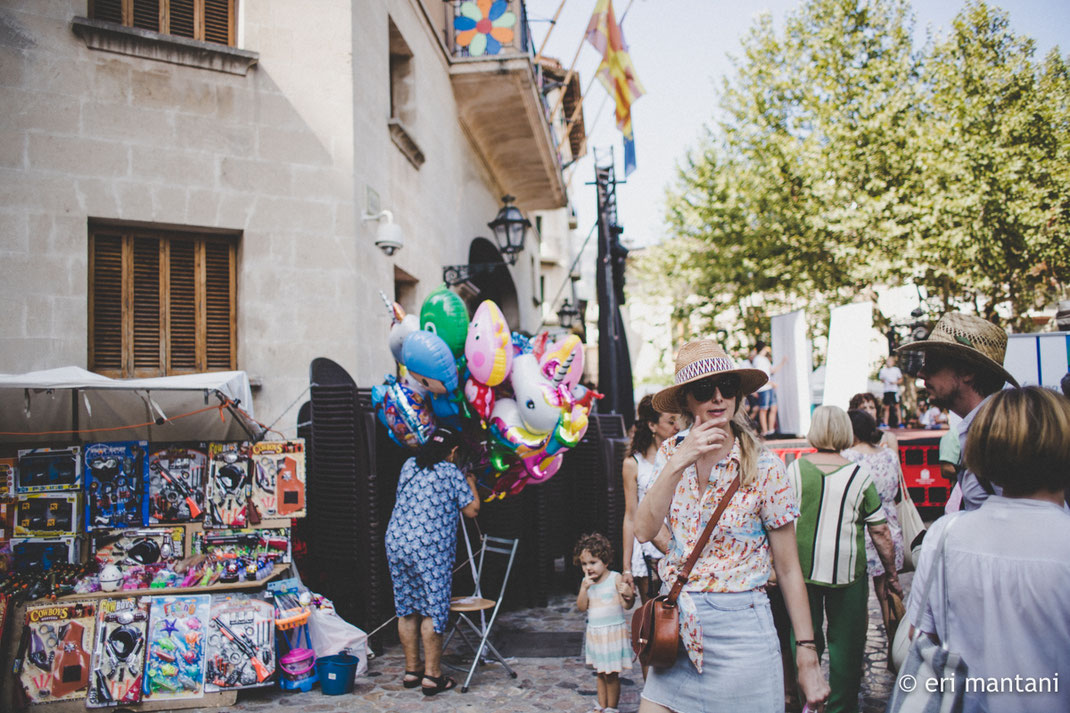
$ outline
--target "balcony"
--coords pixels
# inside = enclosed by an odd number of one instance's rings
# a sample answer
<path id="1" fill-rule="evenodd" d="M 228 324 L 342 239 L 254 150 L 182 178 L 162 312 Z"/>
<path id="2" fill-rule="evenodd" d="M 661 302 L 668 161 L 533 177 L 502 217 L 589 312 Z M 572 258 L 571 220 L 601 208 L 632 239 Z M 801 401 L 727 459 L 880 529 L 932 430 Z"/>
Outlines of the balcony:
<path id="1" fill-rule="evenodd" d="M 524 2 L 520 0 L 455 0 L 447 5 L 446 28 L 446 47 L 451 56 L 450 77 L 462 124 L 503 192 L 514 195 L 524 210 L 549 210 L 567 205 L 557 138 L 548 119 L 550 109 L 543 94 L 545 79 L 541 68 L 536 66 Z"/>

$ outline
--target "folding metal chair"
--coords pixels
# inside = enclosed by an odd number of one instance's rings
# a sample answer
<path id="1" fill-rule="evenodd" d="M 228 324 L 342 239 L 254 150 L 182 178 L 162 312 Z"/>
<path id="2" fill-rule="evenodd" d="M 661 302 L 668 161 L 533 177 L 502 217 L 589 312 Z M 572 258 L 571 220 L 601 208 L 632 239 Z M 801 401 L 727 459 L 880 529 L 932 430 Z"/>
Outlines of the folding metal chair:
<path id="1" fill-rule="evenodd" d="M 467 692 L 476 668 L 482 660 L 492 658 L 500 663 L 513 679 L 517 676 L 490 640 L 490 634 L 501 604 L 514 561 L 518 545 L 518 540 L 483 535 L 474 572 L 475 589 L 472 596 L 451 598 L 450 613 L 457 615 L 443 645 L 444 651 L 456 632 L 475 654 L 461 690 Z M 496 599 L 487 599 L 483 595 L 481 582 L 487 553 L 509 555 L 500 591 Z M 480 640 L 478 646 L 474 646 L 466 633 L 464 626 Z M 469 617 L 479 612 L 479 626 Z M 485 617 L 488 610 L 492 610 L 489 620 Z"/>

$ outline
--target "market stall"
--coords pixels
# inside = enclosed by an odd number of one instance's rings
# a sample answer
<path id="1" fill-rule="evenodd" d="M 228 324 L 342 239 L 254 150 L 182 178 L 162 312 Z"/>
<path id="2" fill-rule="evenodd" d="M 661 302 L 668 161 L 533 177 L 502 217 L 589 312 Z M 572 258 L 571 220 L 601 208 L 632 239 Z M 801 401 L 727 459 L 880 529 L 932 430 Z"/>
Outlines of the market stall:
<path id="1" fill-rule="evenodd" d="M 276 647 L 276 613 L 288 628 L 300 627 L 308 618 L 314 599 L 296 580 L 275 581 L 291 567 L 291 522 L 305 515 L 305 452 L 302 440 L 273 440 L 253 416 L 249 380 L 243 371 L 115 381 L 73 366 L 19 375 L 0 375 L 0 632 L 3 636 L 2 711 L 45 702 L 53 712 L 120 705 L 142 710 L 232 705 L 238 689 L 275 684 L 287 674 Z"/>

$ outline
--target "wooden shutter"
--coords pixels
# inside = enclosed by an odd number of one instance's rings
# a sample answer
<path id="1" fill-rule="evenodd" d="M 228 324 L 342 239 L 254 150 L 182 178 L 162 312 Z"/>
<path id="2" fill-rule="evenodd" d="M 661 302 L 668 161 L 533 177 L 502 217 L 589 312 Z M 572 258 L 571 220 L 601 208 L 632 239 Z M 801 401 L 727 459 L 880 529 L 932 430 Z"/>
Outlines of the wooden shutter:
<path id="1" fill-rule="evenodd" d="M 105 227 L 93 231 L 90 240 L 88 362 L 91 370 L 113 377 L 139 377 L 236 368 L 236 245 L 230 241 L 179 233 L 165 233 L 135 229 L 129 231 Z"/>
<path id="2" fill-rule="evenodd" d="M 95 19 L 118 24 L 124 24 L 123 19 L 123 0 L 91 0 L 89 9 L 90 17 Z"/>
<path id="3" fill-rule="evenodd" d="M 230 45 L 234 44 L 233 21 L 233 0 L 204 0 L 204 41 Z"/>
<path id="4" fill-rule="evenodd" d="M 159 32 L 165 31 L 162 29 L 161 19 L 163 12 L 161 5 L 161 0 L 133 0 L 132 3 L 130 22 L 124 23 L 134 27 Z"/>
<path id="5" fill-rule="evenodd" d="M 89 368 L 100 373 L 116 376 L 121 375 L 123 364 L 123 303 L 122 256 L 123 240 L 121 236 L 113 234 L 96 234 L 91 243 L 89 285 Z"/>
<path id="6" fill-rule="evenodd" d="M 205 337 L 206 369 L 211 370 L 223 370 L 232 369 L 235 361 L 234 326 L 234 317 L 235 273 L 233 256 L 234 250 L 232 245 L 219 242 L 205 242 Z"/>
<path id="7" fill-rule="evenodd" d="M 132 239 L 132 299 L 131 308 L 133 315 L 131 327 L 132 335 L 132 366 L 134 377 L 158 376 L 166 374 L 163 358 L 164 342 L 162 338 L 161 259 L 161 241 L 155 238 L 137 237 Z"/>
<path id="8" fill-rule="evenodd" d="M 169 0 L 169 11 L 168 16 L 169 26 L 167 31 L 170 34 L 198 40 L 197 31 L 197 9 L 195 0 Z"/>
<path id="9" fill-rule="evenodd" d="M 190 373 L 198 370 L 197 353 L 197 314 L 196 295 L 197 277 L 195 252 L 196 242 L 174 240 L 169 243 L 169 358 L 168 373 Z"/>

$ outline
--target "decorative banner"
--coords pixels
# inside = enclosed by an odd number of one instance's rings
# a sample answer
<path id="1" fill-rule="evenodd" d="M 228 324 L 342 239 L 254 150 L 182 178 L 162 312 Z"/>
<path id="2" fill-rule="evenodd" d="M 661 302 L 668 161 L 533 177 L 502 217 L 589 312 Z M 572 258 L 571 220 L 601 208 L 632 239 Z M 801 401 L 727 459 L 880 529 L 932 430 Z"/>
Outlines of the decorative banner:
<path id="1" fill-rule="evenodd" d="M 811 395 L 809 380 L 811 369 L 811 354 L 806 334 L 805 312 L 801 310 L 771 318 L 771 341 L 774 363 L 779 363 L 781 358 L 787 357 L 787 361 L 774 376 L 779 407 L 778 411 L 779 431 L 786 434 L 804 435 L 809 431 Z"/>
<path id="2" fill-rule="evenodd" d="M 831 311 L 824 389 L 822 404 L 838 406 L 846 410 L 852 395 L 868 390 L 869 360 L 868 336 L 873 330 L 872 317 L 874 305 L 870 302 L 859 302 L 835 308 Z"/>

